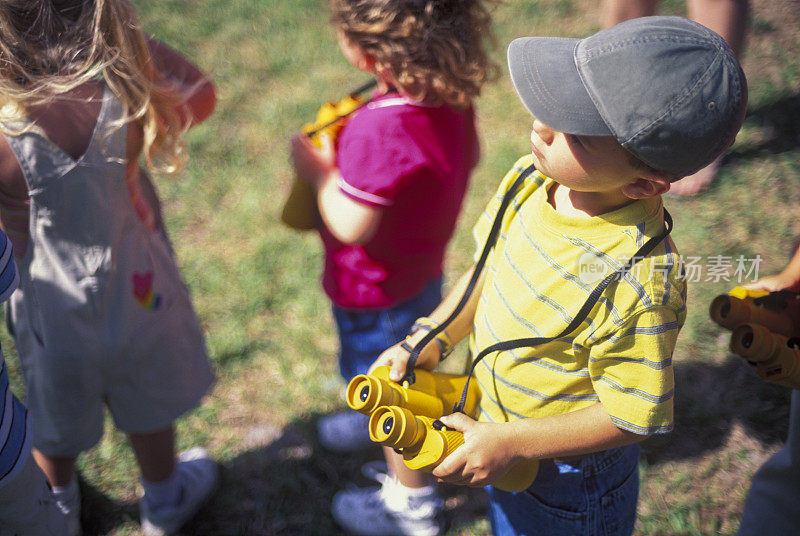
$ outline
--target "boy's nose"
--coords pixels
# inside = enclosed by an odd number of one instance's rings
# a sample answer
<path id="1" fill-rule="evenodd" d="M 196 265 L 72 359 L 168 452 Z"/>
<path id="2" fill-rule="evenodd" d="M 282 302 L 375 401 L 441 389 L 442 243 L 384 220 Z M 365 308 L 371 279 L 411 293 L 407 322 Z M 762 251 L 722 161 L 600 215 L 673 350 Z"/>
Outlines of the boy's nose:
<path id="1" fill-rule="evenodd" d="M 536 118 L 534 118 L 532 125 L 532 131 L 536 133 L 539 138 L 545 143 L 549 145 L 552 141 L 554 136 L 555 131 L 546 125 Z"/>

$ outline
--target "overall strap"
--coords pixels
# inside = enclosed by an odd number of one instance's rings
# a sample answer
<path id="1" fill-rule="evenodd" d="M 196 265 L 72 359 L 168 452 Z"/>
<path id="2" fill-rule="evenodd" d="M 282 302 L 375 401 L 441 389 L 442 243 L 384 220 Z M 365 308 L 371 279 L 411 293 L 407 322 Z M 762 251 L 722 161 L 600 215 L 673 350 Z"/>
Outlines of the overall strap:
<path id="1" fill-rule="evenodd" d="M 2 125 L 9 130 L 2 134 L 16 157 L 24 176 L 29 192 L 34 192 L 44 183 L 50 179 L 59 176 L 69 169 L 74 166 L 74 160 L 57 146 L 49 140 L 42 129 L 25 116 Z"/>

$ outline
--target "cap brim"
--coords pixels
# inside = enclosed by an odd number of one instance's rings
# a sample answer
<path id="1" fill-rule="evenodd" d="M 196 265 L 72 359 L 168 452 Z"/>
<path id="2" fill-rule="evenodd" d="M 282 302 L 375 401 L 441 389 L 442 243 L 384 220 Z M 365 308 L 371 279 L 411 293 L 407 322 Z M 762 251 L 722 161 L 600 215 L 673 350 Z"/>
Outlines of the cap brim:
<path id="1" fill-rule="evenodd" d="M 580 40 L 569 38 L 537 37 L 516 38 L 508 47 L 508 63 L 512 82 L 524 105 L 532 115 L 553 129 L 570 134 L 602 136 L 612 135 L 586 90 L 575 63 L 574 50 Z"/>

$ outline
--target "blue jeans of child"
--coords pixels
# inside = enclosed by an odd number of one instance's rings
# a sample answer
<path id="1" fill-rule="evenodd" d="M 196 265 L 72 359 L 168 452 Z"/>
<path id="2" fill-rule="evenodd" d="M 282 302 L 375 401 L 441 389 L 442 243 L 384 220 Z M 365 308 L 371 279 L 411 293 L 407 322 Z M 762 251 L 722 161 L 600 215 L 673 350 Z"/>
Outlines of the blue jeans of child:
<path id="1" fill-rule="evenodd" d="M 506 492 L 490 486 L 486 487 L 490 500 L 490 521 L 495 536 L 549 535 L 556 536 L 628 536 L 632 534 L 635 524 L 639 485 L 638 474 L 639 445 L 630 445 L 579 457 L 569 462 L 542 461 L 536 480 L 528 489 L 518 493 Z"/>
<path id="2" fill-rule="evenodd" d="M 387 309 L 371 310 L 350 310 L 333 306 L 333 314 L 338 330 L 341 347 L 339 357 L 340 372 L 347 382 L 358 374 L 366 374 L 369 368 L 384 350 L 404 339 L 416 319 L 429 314 L 439 305 L 442 297 L 441 293 L 442 277 L 428 283 L 418 295 L 411 299 Z"/>

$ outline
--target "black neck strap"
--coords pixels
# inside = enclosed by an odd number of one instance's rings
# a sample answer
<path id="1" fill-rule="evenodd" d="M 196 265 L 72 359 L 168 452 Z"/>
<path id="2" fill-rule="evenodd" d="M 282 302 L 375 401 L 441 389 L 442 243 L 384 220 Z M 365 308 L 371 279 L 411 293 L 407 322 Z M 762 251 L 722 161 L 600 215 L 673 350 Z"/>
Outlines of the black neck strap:
<path id="1" fill-rule="evenodd" d="M 311 138 L 321 131 L 349 116 L 361 108 L 373 101 L 375 97 L 367 99 L 351 110 L 346 113 L 336 117 L 330 121 L 306 133 L 307 137 Z M 373 79 L 361 85 L 348 94 L 348 97 L 357 97 L 362 93 L 376 86 L 377 86 L 377 80 Z M 393 88 L 385 92 L 382 96 L 395 91 Z"/>
<path id="2" fill-rule="evenodd" d="M 452 412 L 462 412 L 466 401 L 468 385 L 477 364 L 488 354 L 524 347 L 532 347 L 551 342 L 569 334 L 581 325 L 610 283 L 616 280 L 621 281 L 635 263 L 642 259 L 654 249 L 656 245 L 666 238 L 672 230 L 673 222 L 670 214 L 664 209 L 665 227 L 659 234 L 651 238 L 637 250 L 635 254 L 621 267 L 606 277 L 595 287 L 572 320 L 559 334 L 551 337 L 543 337 L 523 338 L 503 341 L 490 345 L 479 352 L 471 364 L 461 399 Z M 473 291 L 490 252 L 496 243 L 504 214 L 520 187 L 529 176 L 536 170 L 532 164 L 523 171 L 505 195 L 498 210 L 478 261 L 463 295 L 453 311 L 444 322 L 429 332 L 414 346 L 406 366 L 406 375 L 400 380 L 414 383 L 414 367 L 421 350 L 452 322 L 462 310 Z"/>

